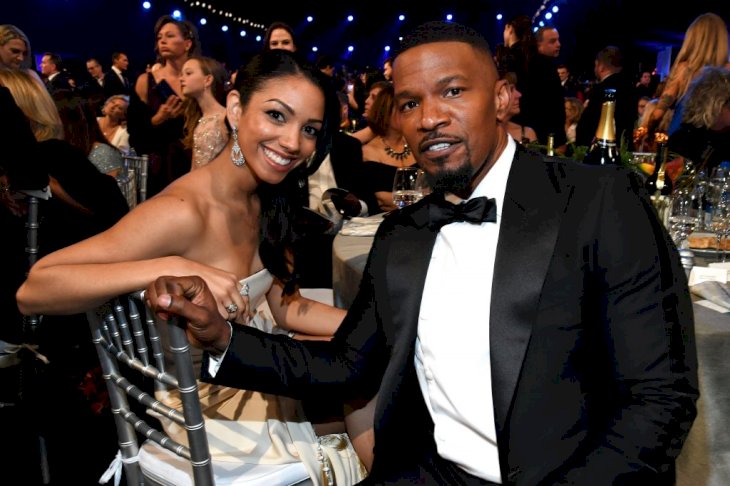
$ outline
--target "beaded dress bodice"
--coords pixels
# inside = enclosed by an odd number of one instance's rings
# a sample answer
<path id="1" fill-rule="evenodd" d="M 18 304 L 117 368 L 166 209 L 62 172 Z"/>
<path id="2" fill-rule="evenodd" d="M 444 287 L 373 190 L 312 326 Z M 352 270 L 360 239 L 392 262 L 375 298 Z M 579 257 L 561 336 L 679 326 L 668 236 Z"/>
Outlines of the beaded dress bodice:
<path id="1" fill-rule="evenodd" d="M 222 151 L 228 140 L 228 135 L 225 130 L 224 125 L 219 121 L 221 114 L 213 114 L 215 115 L 201 117 L 196 126 L 193 137 L 194 142 L 193 151 L 193 164 L 196 168 L 205 165 L 218 155 Z"/>

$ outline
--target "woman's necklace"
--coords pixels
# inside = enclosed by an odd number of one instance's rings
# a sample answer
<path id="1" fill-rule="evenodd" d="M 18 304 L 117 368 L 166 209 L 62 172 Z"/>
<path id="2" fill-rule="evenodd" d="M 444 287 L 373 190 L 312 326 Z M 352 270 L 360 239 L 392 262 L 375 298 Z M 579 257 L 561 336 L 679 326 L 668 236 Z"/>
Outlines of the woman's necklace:
<path id="1" fill-rule="evenodd" d="M 380 137 L 382 141 L 384 146 L 384 150 L 387 155 L 399 161 L 406 159 L 411 154 L 411 150 L 407 143 L 404 142 L 403 151 L 399 152 L 395 151 L 388 145 L 383 137 Z"/>
<path id="2" fill-rule="evenodd" d="M 102 124 L 101 122 L 100 127 L 102 130 L 103 135 L 110 141 L 111 137 L 115 132 L 119 125 L 114 126 L 110 126 L 109 122 L 104 119 L 102 119 Z"/>

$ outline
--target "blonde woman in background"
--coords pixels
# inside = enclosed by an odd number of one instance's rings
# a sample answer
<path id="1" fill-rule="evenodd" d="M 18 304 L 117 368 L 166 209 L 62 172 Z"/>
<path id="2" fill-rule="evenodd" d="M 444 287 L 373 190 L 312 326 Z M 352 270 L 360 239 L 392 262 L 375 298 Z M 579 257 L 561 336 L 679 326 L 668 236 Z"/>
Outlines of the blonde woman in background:
<path id="1" fill-rule="evenodd" d="M 30 43 L 26 35 L 19 29 L 16 26 L 9 24 L 0 25 L 0 67 L 15 69 L 23 68 L 28 69 L 32 69 L 32 57 Z"/>
<path id="2" fill-rule="evenodd" d="M 674 109 L 676 115 L 672 120 L 668 128 L 668 134 L 673 133 L 679 126 L 682 116 L 682 101 L 690 84 L 704 66 L 724 66 L 728 61 L 728 31 L 725 21 L 719 16 L 713 13 L 706 13 L 697 17 L 690 25 L 686 31 L 684 41 L 670 70 L 666 84 L 660 96 L 656 107 L 644 126 L 650 139 L 668 110 Z"/>
<path id="3" fill-rule="evenodd" d="M 183 105 L 185 122 L 183 143 L 185 147 L 192 150 L 192 165 L 191 170 L 201 167 L 217 156 L 228 142 L 229 135 L 225 120 L 225 85 L 227 73 L 220 63 L 210 58 L 197 56 L 187 60 L 183 66 L 181 77 L 182 94 L 185 98 Z"/>
<path id="4" fill-rule="evenodd" d="M 126 115 L 129 103 L 129 96 L 119 94 L 109 97 L 104 104 L 102 108 L 102 117 L 97 117 L 97 122 L 101 131 L 110 144 L 118 149 L 125 154 L 130 152 L 129 138 L 129 134 L 126 127 Z"/>

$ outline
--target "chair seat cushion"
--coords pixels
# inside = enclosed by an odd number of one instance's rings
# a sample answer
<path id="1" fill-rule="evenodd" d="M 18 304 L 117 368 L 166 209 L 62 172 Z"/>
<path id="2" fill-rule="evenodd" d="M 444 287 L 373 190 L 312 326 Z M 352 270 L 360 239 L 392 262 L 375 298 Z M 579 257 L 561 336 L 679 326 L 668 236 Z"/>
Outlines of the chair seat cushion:
<path id="1" fill-rule="evenodd" d="M 310 478 L 305 467 L 302 462 L 287 464 L 268 465 L 233 462 L 213 461 L 213 469 L 216 486 L 236 485 L 259 486 L 310 484 Z M 144 443 L 139 452 L 139 463 L 144 475 L 163 485 L 178 486 L 193 486 L 192 477 L 192 467 L 189 461 L 176 455 L 160 446 L 154 442 L 149 440 Z"/>

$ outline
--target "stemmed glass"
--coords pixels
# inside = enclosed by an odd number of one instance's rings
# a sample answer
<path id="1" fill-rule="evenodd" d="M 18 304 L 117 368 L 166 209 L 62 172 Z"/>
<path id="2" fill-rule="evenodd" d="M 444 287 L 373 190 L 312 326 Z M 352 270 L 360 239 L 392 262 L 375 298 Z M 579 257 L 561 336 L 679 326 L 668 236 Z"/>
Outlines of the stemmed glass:
<path id="1" fill-rule="evenodd" d="M 425 177 L 423 171 L 415 167 L 401 167 L 396 170 L 396 174 L 394 180 L 392 193 L 393 197 L 393 202 L 396 207 L 402 208 L 416 202 L 422 198 L 426 189 Z"/>
<path id="2" fill-rule="evenodd" d="M 721 261 L 726 262 L 726 252 L 723 248 L 722 241 L 727 238 L 730 233 L 730 201 L 721 195 L 719 199 L 713 204 L 712 212 L 710 218 L 710 230 L 715 233 L 717 241 L 717 247 L 718 255 L 721 255 Z"/>
<path id="3" fill-rule="evenodd" d="M 671 201 L 671 206 L 669 218 L 669 232 L 677 248 L 686 248 L 688 245 L 687 238 L 695 229 L 699 225 L 702 214 L 702 210 L 693 197 L 692 187 L 684 187 L 676 191 L 673 195 Z"/>

